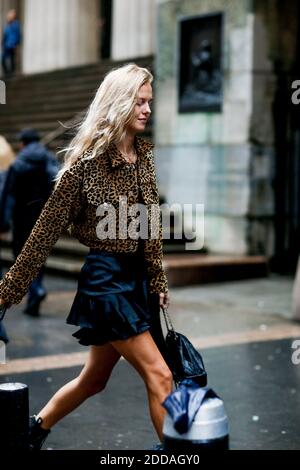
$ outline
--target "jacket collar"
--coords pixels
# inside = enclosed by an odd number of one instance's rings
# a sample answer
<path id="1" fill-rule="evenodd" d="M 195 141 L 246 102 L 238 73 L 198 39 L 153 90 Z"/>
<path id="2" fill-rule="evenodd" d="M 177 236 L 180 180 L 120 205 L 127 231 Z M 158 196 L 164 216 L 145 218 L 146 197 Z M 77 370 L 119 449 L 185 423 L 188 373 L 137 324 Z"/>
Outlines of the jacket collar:
<path id="1" fill-rule="evenodd" d="M 144 139 L 140 137 L 136 137 L 135 139 L 135 143 L 134 143 L 137 153 L 138 160 L 142 160 L 147 157 L 148 152 L 152 151 L 154 144 L 149 142 Z M 127 163 L 126 162 L 120 151 L 118 150 L 116 145 L 112 144 L 109 149 L 109 155 L 111 162 L 111 164 L 112 168 L 116 168 L 116 167 L 125 165 Z"/>

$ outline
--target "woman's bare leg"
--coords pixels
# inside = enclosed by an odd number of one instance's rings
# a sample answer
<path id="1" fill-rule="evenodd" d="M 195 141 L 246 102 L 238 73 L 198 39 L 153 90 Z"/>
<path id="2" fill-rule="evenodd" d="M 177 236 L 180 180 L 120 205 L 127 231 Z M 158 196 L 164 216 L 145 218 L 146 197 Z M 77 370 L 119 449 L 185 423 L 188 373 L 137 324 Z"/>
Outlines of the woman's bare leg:
<path id="1" fill-rule="evenodd" d="M 89 397 L 99 392 L 104 389 L 114 367 L 121 355 L 109 343 L 102 346 L 91 346 L 88 359 L 80 375 L 62 387 L 50 400 L 37 416 L 43 419 L 42 428 L 49 429 L 57 422 L 76 408 Z"/>
<path id="2" fill-rule="evenodd" d="M 169 369 L 149 332 L 147 331 L 143 333 L 132 337 L 126 340 L 119 340 L 111 343 L 116 350 L 120 354 L 134 366 L 143 379 L 147 389 L 150 413 L 152 421 L 161 442 L 163 438 L 162 428 L 166 411 L 161 405 L 164 400 L 172 391 L 173 382 L 172 375 Z"/>

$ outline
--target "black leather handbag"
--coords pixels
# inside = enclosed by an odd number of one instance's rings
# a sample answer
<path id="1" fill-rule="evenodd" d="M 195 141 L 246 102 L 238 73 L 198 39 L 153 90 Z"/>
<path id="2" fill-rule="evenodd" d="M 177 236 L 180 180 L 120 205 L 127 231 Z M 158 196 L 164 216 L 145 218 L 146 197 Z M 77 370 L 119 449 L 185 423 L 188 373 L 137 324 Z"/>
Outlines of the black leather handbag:
<path id="1" fill-rule="evenodd" d="M 3 341 L 4 343 L 8 343 L 9 341 L 5 328 L 2 322 L 3 319 L 7 309 L 7 305 L 6 304 L 2 304 L 0 307 L 0 341 Z"/>
<path id="2" fill-rule="evenodd" d="M 175 331 L 167 311 L 168 310 L 162 308 L 167 330 L 167 334 L 165 338 L 166 348 L 168 361 L 167 361 L 173 375 L 175 383 L 178 384 L 186 379 L 193 379 L 200 387 L 207 386 L 207 375 L 202 357 L 200 353 L 195 348 L 186 336 Z"/>

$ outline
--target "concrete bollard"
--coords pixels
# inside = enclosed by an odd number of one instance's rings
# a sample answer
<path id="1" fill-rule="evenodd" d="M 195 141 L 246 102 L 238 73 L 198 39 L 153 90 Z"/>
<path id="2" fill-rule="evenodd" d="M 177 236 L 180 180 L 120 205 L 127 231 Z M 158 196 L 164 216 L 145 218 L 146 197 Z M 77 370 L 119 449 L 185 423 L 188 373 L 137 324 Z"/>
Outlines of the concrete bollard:
<path id="1" fill-rule="evenodd" d="M 171 417 L 167 414 L 165 419 L 163 428 L 164 442 L 164 450 L 169 452 L 180 451 L 191 451 L 218 450 L 223 451 L 229 449 L 229 432 L 228 419 L 225 413 L 223 402 L 219 397 L 205 399 L 195 417 L 191 427 L 186 433 L 182 434 L 178 433 L 174 427 Z"/>
<path id="2" fill-rule="evenodd" d="M 1 418 L 0 435 L 0 451 L 24 450 L 28 450 L 29 418 L 29 395 L 27 385 L 19 383 L 5 383 L 0 385 L 0 414 Z"/>

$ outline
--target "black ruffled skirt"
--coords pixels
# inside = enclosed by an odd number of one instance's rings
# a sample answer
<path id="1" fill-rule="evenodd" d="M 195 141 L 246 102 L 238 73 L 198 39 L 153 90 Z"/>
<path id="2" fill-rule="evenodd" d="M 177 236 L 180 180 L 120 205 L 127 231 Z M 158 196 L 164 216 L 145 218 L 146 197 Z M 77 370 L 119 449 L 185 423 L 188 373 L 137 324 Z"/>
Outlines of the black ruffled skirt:
<path id="1" fill-rule="evenodd" d="M 125 339 L 143 332 L 150 328 L 151 317 L 148 298 L 147 276 L 143 250 L 139 249 L 136 253 L 111 253 L 99 250 L 91 250 L 86 259 L 79 276 L 77 292 L 70 312 L 66 320 L 68 324 L 77 325 L 81 328 L 72 335 L 83 345 L 101 345 L 111 341 Z"/>

